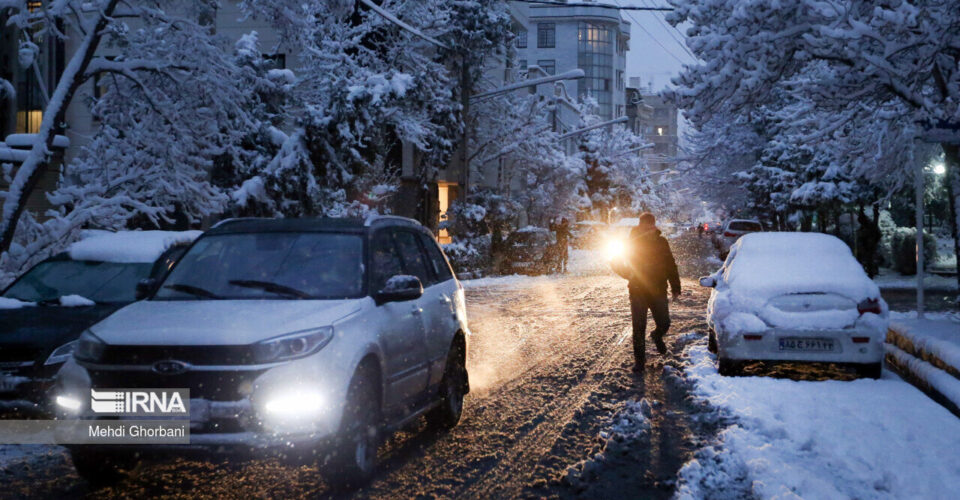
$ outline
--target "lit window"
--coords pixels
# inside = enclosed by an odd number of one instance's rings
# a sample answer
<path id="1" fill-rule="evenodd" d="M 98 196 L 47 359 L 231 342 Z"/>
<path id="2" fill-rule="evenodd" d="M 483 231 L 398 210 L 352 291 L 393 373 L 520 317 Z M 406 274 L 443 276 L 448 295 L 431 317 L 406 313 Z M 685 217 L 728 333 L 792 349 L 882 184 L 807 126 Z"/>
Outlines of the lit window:
<path id="1" fill-rule="evenodd" d="M 663 127 L 657 127 L 657 131 L 658 135 L 663 136 L 664 134 L 664 132 Z"/>
<path id="2" fill-rule="evenodd" d="M 34 134 L 38 133 L 42 119 L 42 110 L 29 110 L 25 111 L 17 111 L 17 118 L 16 129 L 17 133 L 21 133 Z"/>

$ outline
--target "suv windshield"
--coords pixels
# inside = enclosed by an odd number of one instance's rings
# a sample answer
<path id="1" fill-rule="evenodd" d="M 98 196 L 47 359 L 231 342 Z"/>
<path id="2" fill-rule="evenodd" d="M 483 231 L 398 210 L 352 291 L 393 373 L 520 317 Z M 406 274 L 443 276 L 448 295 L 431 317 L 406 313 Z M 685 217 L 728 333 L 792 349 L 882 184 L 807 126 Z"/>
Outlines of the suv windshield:
<path id="1" fill-rule="evenodd" d="M 39 263 L 11 286 L 2 296 L 32 302 L 51 301 L 67 295 L 78 295 L 94 301 L 103 303 L 118 302 L 131 302 L 135 300 L 135 288 L 138 281 L 148 277 L 152 266 L 150 263 L 116 263 L 93 261 L 53 260 Z"/>
<path id="2" fill-rule="evenodd" d="M 355 234 L 333 233 L 274 233 L 249 233 L 208 236 L 197 241 L 171 272 L 156 294 L 154 298 L 171 300 L 216 299 L 331 299 L 360 297 L 363 293 L 364 273 L 362 236 Z"/>
<path id="3" fill-rule="evenodd" d="M 757 232 L 762 231 L 762 227 L 759 223 L 747 221 L 732 221 L 729 225 L 728 229 L 734 231 Z"/>

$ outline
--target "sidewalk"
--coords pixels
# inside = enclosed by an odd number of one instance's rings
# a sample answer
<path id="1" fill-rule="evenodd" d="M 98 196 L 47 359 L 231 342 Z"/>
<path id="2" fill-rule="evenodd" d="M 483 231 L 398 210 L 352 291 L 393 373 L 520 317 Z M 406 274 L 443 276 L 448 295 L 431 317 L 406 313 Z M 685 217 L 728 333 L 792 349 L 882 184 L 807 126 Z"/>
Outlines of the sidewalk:
<path id="1" fill-rule="evenodd" d="M 904 375 L 907 379 L 927 392 L 936 400 L 960 416 L 960 313 L 928 313 L 925 320 L 917 320 L 915 312 L 903 313 L 891 312 L 891 325 L 887 340 L 887 363 Z"/>
<path id="2" fill-rule="evenodd" d="M 881 269 L 879 274 L 872 280 L 882 289 L 890 289 L 894 290 L 909 289 L 916 289 L 916 276 L 903 276 L 889 269 Z M 930 291 L 954 291 L 958 290 L 957 277 L 928 274 L 924 276 L 924 289 Z"/>

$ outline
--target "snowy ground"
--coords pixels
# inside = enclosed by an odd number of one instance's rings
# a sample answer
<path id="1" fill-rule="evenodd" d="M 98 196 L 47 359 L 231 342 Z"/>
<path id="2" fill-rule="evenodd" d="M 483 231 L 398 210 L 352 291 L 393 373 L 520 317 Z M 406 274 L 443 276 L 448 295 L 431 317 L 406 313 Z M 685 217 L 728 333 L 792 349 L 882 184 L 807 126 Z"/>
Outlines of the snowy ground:
<path id="1" fill-rule="evenodd" d="M 913 387 L 887 371 L 881 380 L 862 379 L 853 381 L 798 381 L 765 377 L 721 377 L 717 372 L 714 359 L 701 341 L 686 348 L 684 377 L 694 386 L 693 393 L 713 411 L 704 415 L 725 423 L 715 443 L 704 448 L 680 471 L 678 498 L 955 498 L 960 486 L 960 420 Z"/>
<path id="2" fill-rule="evenodd" d="M 882 289 L 916 289 L 916 276 L 904 276 L 892 271 L 888 269 L 881 269 L 879 275 L 874 278 L 874 282 Z M 957 290 L 957 280 L 955 277 L 935 275 L 926 275 L 924 278 L 925 289 L 934 290 Z"/>

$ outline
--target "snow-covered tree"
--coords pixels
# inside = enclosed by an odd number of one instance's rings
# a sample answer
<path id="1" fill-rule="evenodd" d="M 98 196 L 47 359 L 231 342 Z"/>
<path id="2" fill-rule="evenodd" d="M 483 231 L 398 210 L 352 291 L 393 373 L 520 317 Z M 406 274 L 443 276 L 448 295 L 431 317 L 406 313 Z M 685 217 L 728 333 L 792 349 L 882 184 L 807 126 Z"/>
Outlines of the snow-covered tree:
<path id="1" fill-rule="evenodd" d="M 900 110 L 902 122 L 921 125 L 918 136 L 941 143 L 950 172 L 960 169 L 960 26 L 960 11 L 953 0 L 920 0 L 881 2 L 858 2 L 846 0 L 836 2 L 759 0 L 745 4 L 737 0 L 670 0 L 676 9 L 667 19 L 674 24 L 689 23 L 687 45 L 702 63 L 690 66 L 673 82 L 678 86 L 674 94 L 694 125 L 700 127 L 717 114 L 732 110 L 749 111 L 778 99 L 777 88 L 787 88 L 800 94 L 829 116 L 806 139 L 813 144 L 850 124 L 870 123 L 864 116 L 880 116 L 889 110 Z M 960 194 L 960 176 L 953 176 L 953 203 Z M 960 222 L 954 209 L 954 233 Z M 955 250 L 960 255 L 960 238 Z"/>

